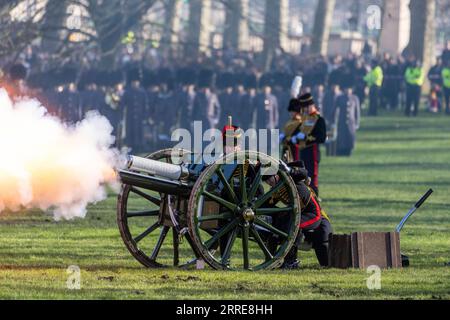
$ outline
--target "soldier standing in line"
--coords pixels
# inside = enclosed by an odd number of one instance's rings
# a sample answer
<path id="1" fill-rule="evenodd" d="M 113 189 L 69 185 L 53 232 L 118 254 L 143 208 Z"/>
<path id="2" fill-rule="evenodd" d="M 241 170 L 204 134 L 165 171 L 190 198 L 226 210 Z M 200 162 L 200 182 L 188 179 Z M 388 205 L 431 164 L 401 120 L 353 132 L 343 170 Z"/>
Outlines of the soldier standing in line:
<path id="1" fill-rule="evenodd" d="M 279 107 L 284 108 L 289 105 L 290 97 L 290 92 L 293 76 L 285 73 L 277 72 L 273 75 L 274 79 L 274 84 L 273 93 L 277 99 Z M 279 116 L 279 123 L 282 124 L 289 120 L 289 116 L 286 112 L 282 112 Z"/>
<path id="2" fill-rule="evenodd" d="M 242 99 L 242 108 L 240 113 L 241 121 L 241 127 L 246 129 L 251 128 L 256 129 L 256 118 L 257 96 L 258 98 L 257 89 L 258 85 L 257 84 L 257 77 L 253 74 L 248 74 L 245 78 L 245 86 L 247 91 Z"/>
<path id="3" fill-rule="evenodd" d="M 178 109 L 179 107 L 176 103 L 174 92 L 173 93 L 174 82 L 171 71 L 165 68 L 161 68 L 157 73 L 157 77 L 159 84 L 159 90 L 156 101 L 155 108 L 154 117 L 156 121 L 155 125 L 159 127 L 158 134 L 158 140 L 161 144 L 160 148 L 167 148 L 171 143 L 171 132 L 178 127 L 177 121 Z"/>
<path id="4" fill-rule="evenodd" d="M 279 122 L 279 108 L 278 101 L 275 95 L 272 94 L 273 78 L 268 74 L 264 74 L 260 80 L 260 87 L 262 88 L 262 92 L 258 95 L 257 106 L 257 116 L 256 125 L 257 129 L 274 129 L 278 128 Z"/>
<path id="5" fill-rule="evenodd" d="M 104 115 L 108 118 L 114 129 L 113 133 L 116 138 L 115 145 L 120 149 L 123 145 L 123 140 L 125 135 L 123 123 L 124 123 L 124 119 L 121 117 L 125 116 L 120 107 L 120 102 L 122 98 L 124 91 L 124 86 L 123 75 L 121 71 L 117 70 L 117 71 L 104 72 L 100 72 L 98 76 L 99 78 L 99 85 L 101 86 L 105 96 L 105 110 Z"/>
<path id="6" fill-rule="evenodd" d="M 202 70 L 199 75 L 198 82 L 199 91 L 196 95 L 194 103 L 193 118 L 194 121 L 202 121 L 204 131 L 205 130 L 213 128 L 217 128 L 220 120 L 221 112 L 221 108 L 218 97 L 212 90 L 213 86 L 214 75 L 212 71 L 208 70 Z"/>
<path id="7" fill-rule="evenodd" d="M 365 81 L 370 90 L 369 97 L 369 111 L 368 116 L 376 116 L 378 112 L 379 105 L 380 99 L 380 92 L 383 82 L 384 74 L 383 76 L 383 71 L 379 64 L 376 60 L 373 60 L 371 65 L 373 69 L 364 77 L 364 81 Z"/>
<path id="8" fill-rule="evenodd" d="M 235 83 L 235 87 L 233 91 L 233 100 L 235 104 L 235 112 L 234 112 L 237 116 L 236 124 L 240 127 L 244 128 L 246 130 L 248 129 L 248 125 L 245 124 L 244 117 L 245 119 L 244 110 L 247 106 L 243 103 L 246 103 L 246 98 L 247 94 L 245 86 L 246 76 L 244 73 L 238 73 L 234 78 Z"/>
<path id="9" fill-rule="evenodd" d="M 193 106 L 196 94 L 195 89 L 195 70 L 187 68 L 183 68 L 176 71 L 178 72 L 176 77 L 179 84 L 175 94 L 176 100 L 176 104 L 178 107 L 178 113 L 177 117 L 180 128 L 183 128 L 188 130 L 192 130 L 192 122 Z"/>
<path id="10" fill-rule="evenodd" d="M 59 96 L 58 102 L 61 118 L 65 121 L 72 123 L 80 122 L 83 116 L 82 103 L 81 96 L 77 89 L 76 81 L 77 75 L 75 69 L 68 67 L 61 70 L 61 78 L 64 86 Z"/>
<path id="11" fill-rule="evenodd" d="M 125 89 L 121 102 L 121 108 L 125 113 L 125 144 L 135 153 L 143 152 L 144 142 L 143 127 L 147 119 L 144 117 L 146 109 L 148 105 L 146 92 L 141 86 L 141 78 L 140 70 L 136 68 L 130 68 L 127 73 L 127 86 Z"/>
<path id="12" fill-rule="evenodd" d="M 407 68 L 405 73 L 406 89 L 406 104 L 405 115 L 409 117 L 412 113 L 413 116 L 417 116 L 420 102 L 421 90 L 423 83 L 424 85 L 425 75 L 423 69 L 419 60 L 416 59 L 412 59 L 410 64 Z"/>
<path id="13" fill-rule="evenodd" d="M 143 73 L 143 86 L 147 96 L 147 106 L 145 110 L 145 119 L 147 119 L 146 123 L 144 127 L 144 135 L 151 149 L 159 148 L 159 141 L 158 137 L 159 129 L 159 123 L 161 115 L 156 113 L 159 91 L 160 89 L 156 72 L 146 69 Z"/>
<path id="14" fill-rule="evenodd" d="M 238 118 L 236 113 L 238 110 L 234 100 L 233 93 L 233 76 L 230 72 L 226 72 L 218 75 L 216 83 L 216 86 L 219 92 L 218 96 L 221 109 L 220 123 L 227 123 L 227 116 L 231 116 L 235 119 Z"/>
<path id="15" fill-rule="evenodd" d="M 359 128 L 360 122 L 360 114 L 361 114 L 359 98 L 353 94 L 353 83 L 351 78 L 347 77 L 342 83 L 344 91 L 336 100 L 336 109 L 335 109 L 337 121 L 337 156 L 350 156 L 355 145 L 356 137 L 356 132 Z"/>
<path id="16" fill-rule="evenodd" d="M 84 117 L 88 111 L 96 110 L 103 115 L 111 118 L 106 114 L 108 110 L 106 105 L 105 96 L 104 92 L 98 87 L 100 73 L 94 70 L 90 70 L 83 74 L 81 78 L 79 86 L 81 89 L 80 93 L 82 102 L 82 112 Z"/>

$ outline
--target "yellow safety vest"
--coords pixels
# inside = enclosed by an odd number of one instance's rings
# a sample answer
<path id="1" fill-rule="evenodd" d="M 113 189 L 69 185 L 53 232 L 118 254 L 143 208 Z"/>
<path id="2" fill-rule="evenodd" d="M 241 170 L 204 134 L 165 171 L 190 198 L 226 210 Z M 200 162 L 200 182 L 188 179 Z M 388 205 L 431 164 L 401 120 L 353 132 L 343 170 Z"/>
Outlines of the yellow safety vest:
<path id="1" fill-rule="evenodd" d="M 425 76 L 422 68 L 412 67 L 408 67 L 405 74 L 405 78 L 407 83 L 411 85 L 421 86 L 424 84 Z"/>
<path id="2" fill-rule="evenodd" d="M 450 90 L 450 68 L 448 67 L 447 67 L 442 70 L 442 74 L 443 84 L 445 88 L 449 88 Z"/>
<path id="3" fill-rule="evenodd" d="M 383 79 L 384 77 L 382 68 L 379 66 L 377 66 L 364 77 L 364 81 L 366 82 L 369 87 L 371 87 L 374 85 L 381 87 L 383 83 Z"/>

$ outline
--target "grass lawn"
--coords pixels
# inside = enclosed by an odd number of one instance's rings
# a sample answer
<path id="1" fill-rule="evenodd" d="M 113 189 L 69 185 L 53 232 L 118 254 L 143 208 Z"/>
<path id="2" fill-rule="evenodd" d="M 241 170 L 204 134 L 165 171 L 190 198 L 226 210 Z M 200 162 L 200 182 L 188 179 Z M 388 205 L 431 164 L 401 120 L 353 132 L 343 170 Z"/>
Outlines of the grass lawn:
<path id="1" fill-rule="evenodd" d="M 450 261 L 450 117 L 425 115 L 415 119 L 392 115 L 364 119 L 358 137 L 358 145 L 352 158 L 323 158 L 321 165 L 321 195 L 325 209 L 332 216 L 335 233 L 345 233 L 356 231 L 391 231 L 416 200 L 431 187 L 436 191 L 430 199 L 408 222 L 401 235 L 402 252 L 410 256 L 411 267 L 401 270 L 382 270 L 381 290 L 368 290 L 366 284 L 368 273 L 360 270 L 319 269 L 313 252 L 300 253 L 302 266 L 298 271 L 224 272 L 209 270 L 145 269 L 128 253 L 121 240 L 115 218 L 116 196 L 112 194 L 106 201 L 90 207 L 87 219 L 67 222 L 54 222 L 50 216 L 37 211 L 0 214 L 0 299 L 450 299 L 450 266 L 444 265 Z M 66 270 L 72 264 L 81 268 L 81 290 L 68 290 L 66 284 L 68 276 Z"/>

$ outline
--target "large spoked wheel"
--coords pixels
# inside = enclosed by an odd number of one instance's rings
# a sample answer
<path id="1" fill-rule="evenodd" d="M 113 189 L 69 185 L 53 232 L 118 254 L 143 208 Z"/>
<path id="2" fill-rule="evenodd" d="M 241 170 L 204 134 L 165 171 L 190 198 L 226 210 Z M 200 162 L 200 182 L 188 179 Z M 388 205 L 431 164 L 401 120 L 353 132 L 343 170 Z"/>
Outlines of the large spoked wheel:
<path id="1" fill-rule="evenodd" d="M 248 151 L 229 155 L 221 159 L 210 166 L 204 171 L 195 184 L 189 200 L 187 219 L 190 235 L 196 250 L 201 257 L 214 269 L 236 269 L 259 270 L 276 268 L 282 264 L 286 255 L 292 246 L 299 231 L 300 215 L 300 201 L 294 182 L 278 161 L 266 155 Z"/>
<path id="2" fill-rule="evenodd" d="M 185 207 L 187 200 L 179 199 L 177 197 L 159 193 L 124 184 L 118 197 L 117 220 L 121 236 L 129 252 L 142 264 L 147 267 L 152 268 L 175 266 L 179 266 L 180 256 L 184 256 L 192 258 L 192 249 L 189 243 L 180 243 L 180 232 L 185 224 Z M 172 149 L 166 149 L 153 153 L 146 157 L 150 159 L 172 163 L 173 155 L 179 156 L 175 161 L 181 162 L 187 151 L 177 149 L 175 154 Z"/>

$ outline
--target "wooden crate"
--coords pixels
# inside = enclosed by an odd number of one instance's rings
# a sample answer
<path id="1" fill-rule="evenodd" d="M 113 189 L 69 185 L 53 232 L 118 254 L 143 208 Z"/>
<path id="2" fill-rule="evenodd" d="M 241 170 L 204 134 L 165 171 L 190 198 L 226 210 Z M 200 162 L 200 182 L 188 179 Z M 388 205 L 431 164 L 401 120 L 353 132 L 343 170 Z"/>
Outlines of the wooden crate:
<path id="1" fill-rule="evenodd" d="M 375 265 L 381 268 L 402 268 L 402 263 L 400 249 L 400 242 L 399 233 L 393 232 L 356 232 L 349 235 L 331 235 L 329 255 L 330 267 L 339 268 L 356 268 L 365 269 L 371 265 Z"/>

